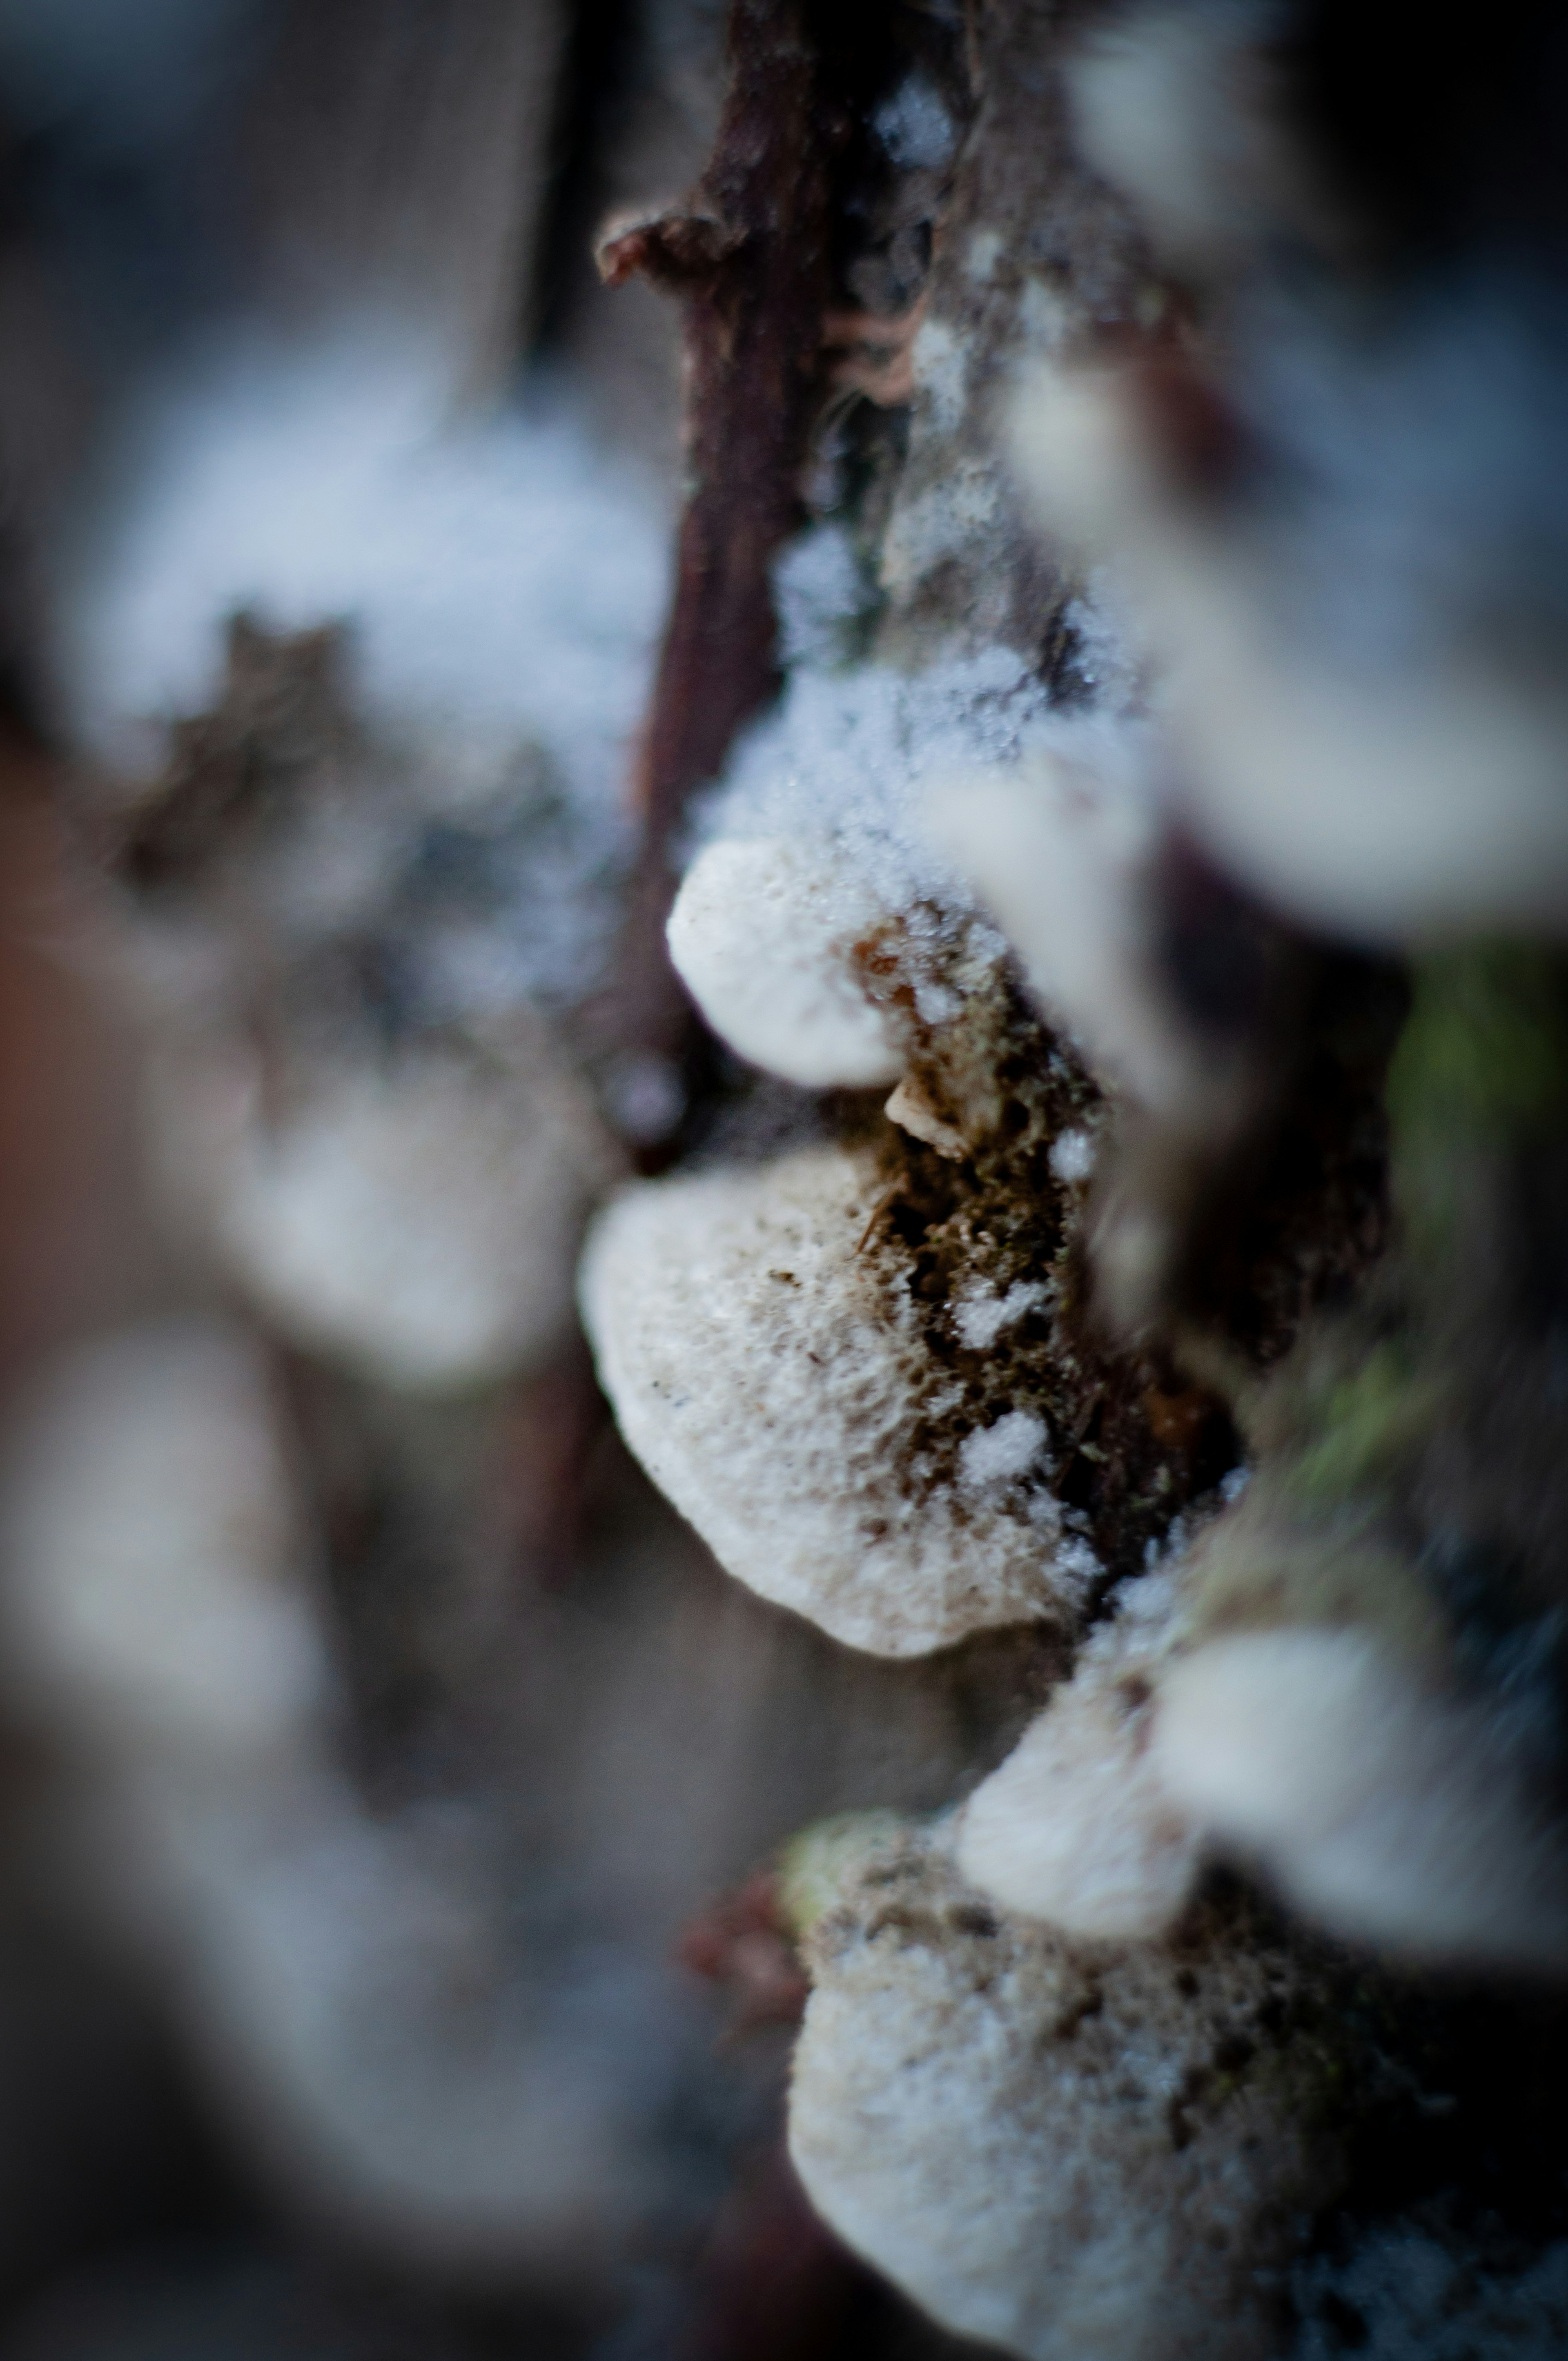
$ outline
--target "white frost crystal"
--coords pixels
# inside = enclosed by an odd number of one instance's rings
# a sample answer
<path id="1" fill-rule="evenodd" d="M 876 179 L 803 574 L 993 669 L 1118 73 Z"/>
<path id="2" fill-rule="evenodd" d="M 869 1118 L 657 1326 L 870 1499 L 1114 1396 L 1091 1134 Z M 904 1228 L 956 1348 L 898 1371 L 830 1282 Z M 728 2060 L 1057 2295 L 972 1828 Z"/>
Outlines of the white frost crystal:
<path id="1" fill-rule="evenodd" d="M 269 1123 L 245 1071 L 220 1058 L 172 1064 L 160 1096 L 162 1158 L 183 1193 L 203 1198 L 221 1252 L 247 1290 L 290 1335 L 381 1382 L 408 1390 L 447 1390 L 495 1381 L 548 1353 L 569 1330 L 576 1241 L 605 1154 L 576 1087 L 560 1071 L 532 1027 L 511 1025 L 504 1064 L 437 1049 L 409 1052 L 380 1066 L 329 1071 Z"/>
<path id="2" fill-rule="evenodd" d="M 702 851 L 686 876 L 670 917 L 668 934 L 673 962 L 711 1026 L 740 1056 L 805 1087 L 870 1086 L 897 1079 L 904 1062 L 883 1016 L 856 983 L 849 956 L 855 941 L 885 922 L 888 914 L 872 897 L 850 890 L 836 872 L 831 843 L 809 849 L 783 838 L 720 838 Z"/>
<path id="3" fill-rule="evenodd" d="M 1179 1956 L 1155 1947 L 1078 1949 L 1045 1930 L 994 1917 L 932 1848 L 908 1840 L 884 1848 L 849 1877 L 806 1944 L 813 1988 L 795 2059 L 790 2114 L 790 2152 L 813 2202 L 839 2233 L 948 2327 L 1038 2361 L 1249 2361 L 1277 2349 L 1264 2284 L 1295 2211 L 1329 2195 L 1336 2160 L 1305 2134 L 1268 2026 L 1290 1992 L 1291 1968 L 1255 1941 L 1212 1935 Z"/>
<path id="4" fill-rule="evenodd" d="M 970 896 L 921 818 L 924 798 L 937 782 L 978 769 L 1006 772 L 1042 734 L 1060 733 L 1047 692 L 1024 655 L 997 646 L 971 658 L 949 660 L 912 674 L 875 662 L 824 668 L 811 661 L 796 665 L 778 707 L 740 740 L 708 818 L 717 840 L 773 840 L 811 847 L 811 871 L 831 880 L 833 893 L 855 925 L 866 908 L 911 918 L 967 911 Z"/>
<path id="5" fill-rule="evenodd" d="M 1215 1839 L 1261 1865 L 1306 1913 L 1342 1934 L 1420 1958 L 1561 1967 L 1568 1955 L 1568 1848 L 1536 1809 L 1501 1730 L 1479 1708 L 1431 1688 L 1385 1644 L 1353 1630 L 1298 1629 L 1226 1634 L 1173 1664 L 1162 1680 L 1151 1741 L 1155 1771 L 1171 1797 Z"/>
<path id="6" fill-rule="evenodd" d="M 907 1279 L 866 1236 L 880 1189 L 872 1159 L 839 1149 L 813 1149 L 761 1168 L 719 1171 L 635 1187 L 598 1218 L 584 1264 L 581 1297 L 601 1377 L 628 1443 L 729 1571 L 767 1598 L 798 1611 L 846 1643 L 888 1656 L 921 1654 L 982 1629 L 1043 1617 L 1075 1621 L 1095 1565 L 1085 1543 L 1067 1534 L 1048 1487 L 1044 1422 L 1020 1405 L 1000 1418 L 979 1407 L 951 1470 L 934 1464 L 919 1438 L 922 1422 L 938 1415 L 963 1432 L 962 1385 L 933 1358 Z"/>
<path id="7" fill-rule="evenodd" d="M 1179 1628 L 1172 1575 L 1161 1574 L 1131 1582 L 1121 1616 L 1090 1634 L 1074 1671 L 1005 1762 L 976 1789 L 960 1817 L 957 1859 L 964 1876 L 1006 1907 L 1080 1937 L 1127 1940 L 1157 1935 L 1177 1918 L 1190 1897 L 1201 1861 L 1197 1824 L 1170 1798 L 1149 1758 L 1152 1681 Z"/>

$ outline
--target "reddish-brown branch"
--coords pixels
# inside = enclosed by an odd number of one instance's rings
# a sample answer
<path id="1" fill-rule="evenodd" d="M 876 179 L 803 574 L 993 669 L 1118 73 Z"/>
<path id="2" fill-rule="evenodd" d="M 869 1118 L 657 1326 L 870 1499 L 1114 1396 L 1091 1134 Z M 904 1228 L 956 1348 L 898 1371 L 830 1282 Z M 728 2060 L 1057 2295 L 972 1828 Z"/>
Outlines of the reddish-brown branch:
<path id="1" fill-rule="evenodd" d="M 655 218 L 611 225 L 598 246 L 599 269 L 612 286 L 639 272 L 678 293 L 685 306 L 688 498 L 679 533 L 674 595 L 641 756 L 639 787 L 646 833 L 620 968 L 616 1031 L 621 1046 L 680 1057 L 694 1020 L 667 961 L 662 930 L 674 888 L 669 846 L 694 793 L 718 777 L 738 730 L 775 694 L 778 684 L 772 561 L 801 518 L 799 481 L 826 378 L 821 326 L 828 302 L 833 163 L 848 123 L 828 83 L 806 0 L 734 0 L 729 23 L 729 88 L 712 160 L 686 203 Z"/>

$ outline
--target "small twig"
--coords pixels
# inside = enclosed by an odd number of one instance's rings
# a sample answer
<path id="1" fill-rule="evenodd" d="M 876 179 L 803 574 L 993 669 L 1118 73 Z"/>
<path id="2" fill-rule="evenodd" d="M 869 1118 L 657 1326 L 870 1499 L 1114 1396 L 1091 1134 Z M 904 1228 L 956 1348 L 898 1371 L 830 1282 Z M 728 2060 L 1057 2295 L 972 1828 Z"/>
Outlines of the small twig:
<path id="1" fill-rule="evenodd" d="M 679 532 L 674 595 L 640 759 L 638 785 L 645 832 L 622 948 L 613 1024 L 619 1047 L 689 1062 L 696 1019 L 669 963 L 663 932 L 675 882 L 670 846 L 695 792 L 717 779 L 739 729 L 775 694 L 779 684 L 772 561 L 803 518 L 800 482 L 827 378 L 821 324 L 828 307 L 833 162 L 849 118 L 834 103 L 806 0 L 734 0 L 729 21 L 729 88 L 712 159 L 687 201 L 659 214 L 610 224 L 598 247 L 600 272 L 610 286 L 639 273 L 676 292 L 685 304 L 689 497 Z"/>

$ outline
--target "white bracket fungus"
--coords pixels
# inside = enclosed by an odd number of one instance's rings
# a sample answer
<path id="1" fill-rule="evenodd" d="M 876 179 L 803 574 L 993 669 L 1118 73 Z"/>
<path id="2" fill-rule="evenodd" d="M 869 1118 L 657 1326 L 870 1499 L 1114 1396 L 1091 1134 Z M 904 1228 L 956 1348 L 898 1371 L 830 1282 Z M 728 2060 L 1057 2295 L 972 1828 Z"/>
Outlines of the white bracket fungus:
<path id="1" fill-rule="evenodd" d="M 1543 1816 L 1497 1728 L 1481 1708 L 1426 1685 L 1387 1646 L 1355 1630 L 1299 1628 L 1226 1634 L 1174 1661 L 1160 1678 L 1150 1742 L 1152 1771 L 1170 1798 L 1216 1841 L 1265 1869 L 1301 1909 L 1342 1935 L 1419 1959 L 1561 1969 L 1568 1955 L 1568 1845 Z"/>
<path id="2" fill-rule="evenodd" d="M 1102 1077 L 1156 1112 L 1182 1108 L 1203 1085 L 1203 1068 L 1197 1046 L 1180 1027 L 1153 972 L 1146 907 L 1146 872 L 1155 836 L 1150 808 L 1089 759 L 1039 750 L 1014 769 L 956 781 L 930 798 L 927 821 L 933 834 L 969 879 L 1019 952 L 1036 996 L 1080 1046 Z"/>
<path id="3" fill-rule="evenodd" d="M 1559 790 L 1568 700 L 1549 673 L 1526 674 L 1460 614 L 1427 616 L 1394 660 L 1365 668 L 1285 623 L 1277 587 L 1294 555 L 1239 530 L 1226 535 L 1177 496 L 1137 425 L 1132 384 L 1113 371 L 1037 369 L 1019 404 L 1015 439 L 1022 470 L 1049 523 L 1069 537 L 1116 559 L 1139 617 L 1167 667 L 1160 700 L 1184 817 L 1232 871 L 1267 900 L 1307 920 L 1373 943 L 1406 944 L 1459 926 L 1541 926 L 1560 936 L 1568 902 L 1568 807 Z"/>
<path id="4" fill-rule="evenodd" d="M 836 2231 L 949 2328 L 1038 2361 L 1258 2361 L 1277 2349 L 1266 2282 L 1290 2236 L 1290 2215 L 1331 2194 L 1338 2166 L 1333 2141 L 1308 2132 L 1290 2095 L 1289 2001 L 1299 1973 L 1287 1955 L 1214 1927 L 1185 1948 L 1081 1949 L 992 1913 L 930 1843 L 909 1838 L 861 1861 L 806 1942 L 813 1988 L 795 2062 L 789 2148 L 810 2197 Z"/>
<path id="5" fill-rule="evenodd" d="M 728 1044 L 749 1061 L 806 1087 L 871 1086 L 897 1080 L 904 1060 L 883 1013 L 872 1004 L 855 978 L 850 957 L 854 941 L 885 922 L 887 915 L 872 898 L 848 891 L 828 843 L 808 849 L 784 838 L 721 838 L 702 850 L 684 881 L 668 922 L 668 939 L 673 962 L 708 1021 Z"/>
<path id="6" fill-rule="evenodd" d="M 603 1948 L 553 1922 L 525 1976 L 496 1930 L 482 1814 L 453 1802 L 395 1814 L 368 1808 L 331 1759 L 332 1685 L 308 1585 L 305 1537 L 260 1352 L 244 1334 L 197 1320 L 132 1330 L 70 1355 L 41 1391 L 13 1455 L 5 1506 L 5 1662 L 12 1709 L 62 1747 L 74 1770 L 60 1857 L 96 1919 L 144 1955 L 249 2147 L 297 2207 L 439 2269 L 595 2285 L 649 2203 L 648 2119 L 700 2033 L 700 2016 L 657 1966 L 603 1965 Z M 659 2062 L 629 2073 L 629 2055 Z"/>
<path id="7" fill-rule="evenodd" d="M 1064 1933 L 1087 1938 L 1135 1940 L 1161 1934 L 1179 1917 L 1190 1896 L 1201 1862 L 1201 1830 L 1192 1817 L 1174 1802 L 1150 1760 L 1152 1681 L 1178 1629 L 1171 1575 L 1150 1575 L 1130 1583 L 1121 1616 L 1090 1634 L 1073 1672 L 1004 1763 L 975 1790 L 959 1821 L 957 1861 L 964 1876 L 1007 1909 L 1047 1921 Z"/>
<path id="8" fill-rule="evenodd" d="M 921 1421 L 934 1411 L 962 1416 L 961 1383 L 933 1361 L 905 1277 L 868 1238 L 879 1192 L 871 1158 L 827 1148 L 800 1153 L 763 1168 L 715 1172 L 636 1187 L 598 1217 L 583 1266 L 582 1301 L 602 1380 L 630 1447 L 730 1572 L 765 1598 L 803 1614 L 844 1643 L 889 1656 L 922 1654 L 984 1629 L 1036 1618 L 1075 1622 L 1095 1566 L 1087 1544 L 1067 1532 L 1050 1488 L 1045 1423 L 1023 1405 L 972 1426 L 949 1471 L 926 1462 Z"/>
<path id="9" fill-rule="evenodd" d="M 246 1765 L 296 1746 L 327 1696 L 324 1658 L 299 1576 L 302 1543 L 282 1448 L 258 1354 L 241 1334 L 192 1320 L 110 1337 L 69 1357 L 41 1388 L 16 1447 L 5 1520 L 11 1576 L 5 1610 L 13 1683 L 24 1712 L 44 1707 L 96 1745 L 171 1758 L 236 1759 Z"/>

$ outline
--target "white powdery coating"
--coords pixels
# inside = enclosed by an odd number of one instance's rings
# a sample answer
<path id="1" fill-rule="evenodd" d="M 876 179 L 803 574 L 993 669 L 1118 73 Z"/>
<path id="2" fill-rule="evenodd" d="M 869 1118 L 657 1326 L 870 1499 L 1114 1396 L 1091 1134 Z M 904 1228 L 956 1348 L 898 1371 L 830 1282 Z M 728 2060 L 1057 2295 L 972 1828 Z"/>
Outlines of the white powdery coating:
<path id="1" fill-rule="evenodd" d="M 1043 1420 L 1025 1410 L 1010 1411 L 986 1427 L 974 1429 L 965 1439 L 959 1452 L 959 1482 L 964 1490 L 981 1491 L 1011 1483 L 1047 1462 L 1047 1429 Z"/>
<path id="2" fill-rule="evenodd" d="M 821 1148 L 763 1167 L 652 1183 L 631 1190 L 598 1217 L 584 1261 L 580 1297 L 602 1380 L 630 1446 L 729 1571 L 763 1597 L 802 1614 L 847 1644 L 893 1657 L 925 1653 L 981 1629 L 1042 1617 L 1075 1621 L 1095 1565 L 1086 1544 L 1063 1535 L 1058 1508 L 1043 1483 L 1022 1478 L 972 1493 L 926 1477 L 916 1464 L 915 1433 L 944 1380 L 923 1337 L 921 1309 L 876 1252 L 857 1253 L 878 1200 L 879 1178 L 870 1159 Z M 951 1413 L 962 1403 L 953 1380 L 939 1406 Z"/>
<path id="3" fill-rule="evenodd" d="M 1385 1646 L 1354 1631 L 1299 1629 L 1224 1636 L 1174 1662 L 1161 1676 L 1150 1743 L 1155 1772 L 1176 1804 L 1214 1838 L 1263 1865 L 1301 1909 L 1339 1933 L 1425 1960 L 1560 1966 L 1568 1955 L 1568 1847 L 1538 1806 L 1479 1709 L 1430 1690 Z"/>
<path id="4" fill-rule="evenodd" d="M 1179 1628 L 1173 1575 L 1147 1576 L 1126 1586 L 1123 1614 L 1090 1635 L 1069 1683 L 1058 1690 L 1007 1760 L 973 1792 L 959 1820 L 957 1858 L 963 1874 L 1003 1905 L 1081 1938 L 1133 1941 L 1157 1936 L 1174 1923 L 1190 1896 L 1200 1864 L 1201 1830 L 1168 1796 L 1148 1754 L 1150 1681 Z"/>
<path id="5" fill-rule="evenodd" d="M 951 1316 L 954 1329 L 963 1345 L 971 1350 L 988 1350 L 1005 1328 L 1047 1299 L 1047 1289 L 1042 1283 L 1017 1281 L 1003 1295 L 989 1281 L 978 1280 L 966 1289 L 954 1306 Z"/>
<path id="6" fill-rule="evenodd" d="M 184 1168 L 185 1194 L 204 1192 L 219 1249 L 244 1287 L 288 1334 L 381 1382 L 410 1391 L 448 1391 L 495 1381 L 544 1356 L 570 1332 L 575 1254 L 595 1180 L 596 1137 L 570 1083 L 539 1053 L 521 1075 L 427 1051 L 382 1069 L 327 1073 L 306 1102 L 266 1126 L 243 1089 L 225 1096 L 224 1072 L 178 1074 L 166 1096 L 165 1162 Z"/>
<path id="7" fill-rule="evenodd" d="M 748 734 L 709 812 L 709 830 L 720 838 L 785 838 L 826 846 L 852 912 L 870 903 L 889 913 L 908 914 L 924 903 L 948 912 L 970 908 L 969 889 L 924 827 L 921 800 L 930 782 L 978 763 L 1011 766 L 1040 734 L 1052 729 L 1047 692 L 1024 658 L 1003 647 L 911 675 L 870 664 L 834 672 L 804 667 L 795 672 L 778 711 Z"/>
<path id="8" fill-rule="evenodd" d="M 1154 1947 L 1078 1953 L 1052 1934 L 993 1917 L 935 1856 L 906 1846 L 852 1874 L 805 1947 L 814 1983 L 794 2062 L 789 2149 L 812 2202 L 839 2235 L 949 2328 L 1038 2361 L 1245 2361 L 1277 2350 L 1258 2274 L 1275 2261 L 1288 2212 L 1321 2195 L 1311 2154 L 1264 2075 L 1244 2079 L 1214 2111 L 1195 2111 L 1185 2145 L 1172 2139 L 1171 2106 L 1184 2087 L 1204 2087 L 1225 2037 L 1247 2035 L 1272 1997 L 1271 1965 L 1250 1949 L 1217 1948 L 1181 1961 Z"/>
<path id="9" fill-rule="evenodd" d="M 848 891 L 835 871 L 831 845 L 776 838 L 720 839 L 706 847 L 686 874 L 668 922 L 668 939 L 673 962 L 711 1026 L 738 1053 L 752 1062 L 806 1087 L 870 1086 L 896 1080 L 904 1063 L 883 1017 L 857 983 L 849 958 L 853 944 L 884 922 L 888 914 L 876 903 Z"/>
<path id="10" fill-rule="evenodd" d="M 781 657 L 786 668 L 825 671 L 851 661 L 875 611 L 878 596 L 874 581 L 846 529 L 826 520 L 795 535 L 773 566 L 773 587 Z"/>
<path id="11" fill-rule="evenodd" d="M 463 430 L 444 423 L 444 384 L 438 368 L 365 328 L 329 350 L 230 349 L 165 401 L 93 524 L 60 605 L 58 666 L 67 719 L 83 744 L 111 766 L 140 773 L 158 765 L 162 723 L 211 708 L 220 686 L 225 620 L 248 606 L 272 629 L 300 630 L 346 617 L 356 627 L 360 683 L 372 720 L 436 733 L 446 747 L 503 748 L 526 736 L 547 746 L 575 793 L 613 816 L 628 743 L 641 708 L 667 577 L 662 521 L 652 502 L 564 414 L 503 417 Z"/>
<path id="12" fill-rule="evenodd" d="M 324 1668 L 306 1601 L 291 1586 L 302 1547 L 264 1373 L 247 1341 L 217 1326 L 191 1321 L 127 1333 L 73 1354 L 44 1385 L 18 1444 L 5 1519 L 11 1576 L 5 1611 L 12 1683 L 26 1710 L 52 1709 L 95 1749 L 119 1745 L 160 1757 L 249 1755 L 291 1745 L 325 1693 Z"/>

